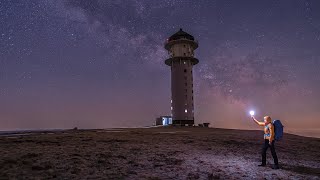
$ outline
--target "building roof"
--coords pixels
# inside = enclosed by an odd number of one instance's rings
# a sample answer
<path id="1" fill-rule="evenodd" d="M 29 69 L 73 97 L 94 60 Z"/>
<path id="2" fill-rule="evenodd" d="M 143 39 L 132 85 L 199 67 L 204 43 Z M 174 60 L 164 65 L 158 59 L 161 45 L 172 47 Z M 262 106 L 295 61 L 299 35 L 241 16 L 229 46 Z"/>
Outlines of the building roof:
<path id="1" fill-rule="evenodd" d="M 194 37 L 191 35 L 185 32 L 180 28 L 180 30 L 171 36 L 169 37 L 168 41 L 176 40 L 184 38 L 187 39 L 194 41 Z"/>

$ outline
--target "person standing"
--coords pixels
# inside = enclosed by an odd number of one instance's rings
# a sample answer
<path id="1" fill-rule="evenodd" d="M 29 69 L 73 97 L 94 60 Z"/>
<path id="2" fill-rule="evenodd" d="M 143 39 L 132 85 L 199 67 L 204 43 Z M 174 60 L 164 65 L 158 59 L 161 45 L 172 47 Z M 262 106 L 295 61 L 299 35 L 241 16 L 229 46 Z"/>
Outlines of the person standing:
<path id="1" fill-rule="evenodd" d="M 274 130 L 274 126 L 271 121 L 271 117 L 269 116 L 265 116 L 264 118 L 264 122 L 260 122 L 256 119 L 255 119 L 253 115 L 251 116 L 254 122 L 260 126 L 264 126 L 264 142 L 261 154 L 262 156 L 262 163 L 259 165 L 257 166 L 266 166 L 266 153 L 268 148 L 270 147 L 271 153 L 274 160 L 274 164 L 272 167 L 272 169 L 279 169 L 278 160 L 277 155 L 275 149 L 275 142 L 274 137 L 275 133 Z"/>

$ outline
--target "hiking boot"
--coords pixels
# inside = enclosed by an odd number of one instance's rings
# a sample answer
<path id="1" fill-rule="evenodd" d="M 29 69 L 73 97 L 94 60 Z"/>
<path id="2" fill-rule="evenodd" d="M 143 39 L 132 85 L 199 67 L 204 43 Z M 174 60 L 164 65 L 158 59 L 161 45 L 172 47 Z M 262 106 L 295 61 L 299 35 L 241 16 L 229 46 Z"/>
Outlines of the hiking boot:
<path id="1" fill-rule="evenodd" d="M 267 165 L 265 164 L 260 164 L 257 166 L 262 166 L 263 167 Z"/>
<path id="2" fill-rule="evenodd" d="M 279 166 L 278 165 L 274 165 L 273 164 L 272 169 L 279 169 Z"/>

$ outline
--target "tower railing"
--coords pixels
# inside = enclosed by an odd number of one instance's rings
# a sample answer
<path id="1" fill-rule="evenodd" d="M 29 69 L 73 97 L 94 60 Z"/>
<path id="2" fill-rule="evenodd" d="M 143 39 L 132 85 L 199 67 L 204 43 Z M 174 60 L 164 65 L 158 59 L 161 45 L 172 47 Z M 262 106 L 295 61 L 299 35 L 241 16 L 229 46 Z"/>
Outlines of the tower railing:
<path id="1" fill-rule="evenodd" d="M 192 40 L 185 38 L 180 38 L 176 40 L 168 40 L 170 39 L 165 40 L 164 45 L 168 44 L 167 43 L 176 41 L 181 40 L 185 40 L 195 42 L 197 44 L 198 44 L 198 40 Z"/>

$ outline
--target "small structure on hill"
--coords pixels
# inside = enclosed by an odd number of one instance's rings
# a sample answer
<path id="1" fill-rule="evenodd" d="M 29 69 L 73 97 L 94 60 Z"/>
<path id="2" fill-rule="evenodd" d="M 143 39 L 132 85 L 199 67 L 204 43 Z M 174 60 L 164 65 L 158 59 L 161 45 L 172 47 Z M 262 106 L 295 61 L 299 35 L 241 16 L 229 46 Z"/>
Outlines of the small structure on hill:
<path id="1" fill-rule="evenodd" d="M 203 124 L 198 124 L 199 127 L 209 127 L 209 124 L 211 123 L 201 123 Z"/>
<path id="2" fill-rule="evenodd" d="M 156 119 L 155 125 L 163 125 L 164 126 L 173 124 L 172 123 L 172 116 L 161 116 L 157 118 Z"/>

